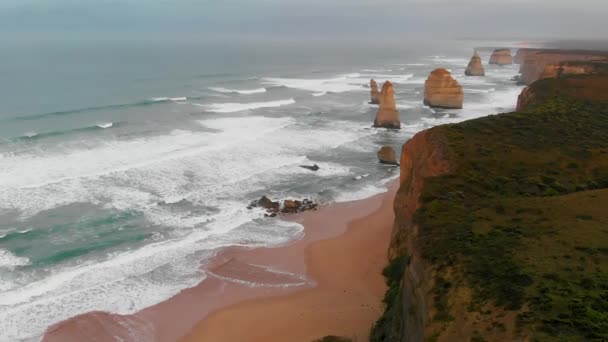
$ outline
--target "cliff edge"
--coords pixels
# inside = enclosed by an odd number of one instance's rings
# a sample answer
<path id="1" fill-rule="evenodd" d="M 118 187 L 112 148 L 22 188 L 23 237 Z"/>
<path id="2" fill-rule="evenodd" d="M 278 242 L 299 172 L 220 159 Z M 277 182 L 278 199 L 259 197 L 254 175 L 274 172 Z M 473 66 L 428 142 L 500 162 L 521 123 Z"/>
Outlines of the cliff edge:
<path id="1" fill-rule="evenodd" d="M 608 216 L 605 206 L 608 200 L 608 107 L 605 102 L 582 96 L 551 96 L 525 111 L 495 115 L 451 125 L 439 126 L 418 134 L 404 145 L 402 150 L 400 187 L 394 205 L 396 220 L 389 255 L 392 261 L 384 271 L 389 288 L 384 299 L 386 311 L 374 328 L 371 341 L 455 341 L 608 340 L 608 296 L 604 295 L 608 284 L 608 252 L 608 234 L 605 229 Z M 587 81 L 562 85 L 574 88 L 596 88 L 601 80 L 589 81 L 593 76 L 586 76 Z M 584 94 L 602 91 L 586 90 Z"/>

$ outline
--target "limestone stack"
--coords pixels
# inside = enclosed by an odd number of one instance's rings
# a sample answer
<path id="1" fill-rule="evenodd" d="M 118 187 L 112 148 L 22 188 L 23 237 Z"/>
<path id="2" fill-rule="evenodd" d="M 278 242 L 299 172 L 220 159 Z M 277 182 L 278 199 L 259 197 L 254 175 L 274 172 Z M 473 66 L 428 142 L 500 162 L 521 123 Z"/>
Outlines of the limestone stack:
<path id="1" fill-rule="evenodd" d="M 449 71 L 443 68 L 440 68 L 433 71 L 425 82 L 424 104 L 436 108 L 460 109 L 463 105 L 464 95 L 462 88 L 458 82 L 453 78 Z"/>
<path id="2" fill-rule="evenodd" d="M 379 88 L 377 82 L 373 79 L 370 80 L 371 95 L 371 99 L 370 104 L 379 104 L 380 98 L 380 93 Z"/>
<path id="3" fill-rule="evenodd" d="M 482 62 L 481 58 L 477 52 L 476 50 L 474 54 L 474 55 L 471 59 L 465 71 L 465 75 L 470 76 L 485 76 L 485 71 Z"/>
<path id="4" fill-rule="evenodd" d="M 509 65 L 513 64 L 513 58 L 511 54 L 511 50 L 509 49 L 498 49 L 493 52 L 493 53 L 490 58 L 489 64 L 505 65 Z"/>
<path id="5" fill-rule="evenodd" d="M 391 146 L 385 145 L 377 152 L 377 155 L 380 163 L 384 164 L 400 166 L 397 160 L 395 151 Z"/>
<path id="6" fill-rule="evenodd" d="M 394 88 L 390 81 L 386 81 L 382 87 L 379 97 L 379 109 L 377 113 L 376 118 L 374 122 L 374 127 L 379 127 L 396 129 L 400 129 L 400 123 L 399 114 L 397 110 L 395 101 L 394 96 Z"/>

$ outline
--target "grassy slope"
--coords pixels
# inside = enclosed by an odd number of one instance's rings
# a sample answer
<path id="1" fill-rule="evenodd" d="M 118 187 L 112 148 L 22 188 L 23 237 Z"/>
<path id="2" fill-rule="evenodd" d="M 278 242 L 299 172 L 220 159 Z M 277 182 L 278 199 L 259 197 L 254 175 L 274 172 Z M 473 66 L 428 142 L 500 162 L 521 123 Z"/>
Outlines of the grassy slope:
<path id="1" fill-rule="evenodd" d="M 448 326 L 455 318 L 454 303 L 461 288 L 468 288 L 472 294 L 468 300 L 468 313 L 493 316 L 490 311 L 503 311 L 498 317 L 516 313 L 518 327 L 508 334 L 530 336 L 534 340 L 608 340 L 608 189 L 608 165 L 608 106 L 604 103 L 558 98 L 551 98 L 523 113 L 509 113 L 441 127 L 447 139 L 457 170 L 452 174 L 428 180 L 421 198 L 422 205 L 414 217 L 420 228 L 417 244 L 425 257 L 436 269 L 434 296 L 434 318 L 429 324 Z M 398 318 L 396 310 L 399 294 L 392 293 L 387 310 L 372 333 L 373 341 L 391 341 L 390 332 Z M 504 324 L 498 320 L 471 335 L 472 340 L 496 339 L 495 330 L 505 330 Z M 389 272 L 389 283 L 398 283 L 399 272 Z M 440 327 L 435 336 L 440 338 L 442 331 Z"/>

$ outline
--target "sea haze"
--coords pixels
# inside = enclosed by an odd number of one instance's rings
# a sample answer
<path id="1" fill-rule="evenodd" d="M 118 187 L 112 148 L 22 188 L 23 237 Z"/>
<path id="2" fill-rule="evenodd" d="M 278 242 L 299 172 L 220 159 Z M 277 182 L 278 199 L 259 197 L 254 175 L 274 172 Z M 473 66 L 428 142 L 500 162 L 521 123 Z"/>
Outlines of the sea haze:
<path id="1" fill-rule="evenodd" d="M 0 341 L 38 337 L 49 325 L 90 310 L 131 313 L 161 301 L 206 279 L 201 266 L 221 247 L 233 245 L 262 246 L 282 244 L 302 236 L 302 226 L 264 217 L 263 212 L 247 210 L 248 203 L 264 195 L 274 198 L 309 198 L 325 203 L 362 199 L 384 191 L 386 182 L 398 176 L 398 168 L 378 164 L 375 152 L 383 145 L 390 145 L 399 151 L 402 144 L 420 130 L 439 124 L 451 123 L 513 109 L 521 88 L 515 85 L 516 66 L 486 66 L 486 78 L 466 78 L 463 74 L 476 42 L 387 45 L 280 44 L 276 43 L 210 44 L 191 42 L 70 42 L 29 44 L 21 42 L 4 50 L 0 71 L 0 90 L 3 100 L 0 109 Z M 432 110 L 422 105 L 423 84 L 430 71 L 440 66 L 451 70 L 465 90 L 464 110 Z M 403 127 L 400 131 L 370 128 L 377 108 L 369 104 L 369 79 L 393 81 Z M 322 169 L 315 173 L 298 166 L 316 164 Z"/>

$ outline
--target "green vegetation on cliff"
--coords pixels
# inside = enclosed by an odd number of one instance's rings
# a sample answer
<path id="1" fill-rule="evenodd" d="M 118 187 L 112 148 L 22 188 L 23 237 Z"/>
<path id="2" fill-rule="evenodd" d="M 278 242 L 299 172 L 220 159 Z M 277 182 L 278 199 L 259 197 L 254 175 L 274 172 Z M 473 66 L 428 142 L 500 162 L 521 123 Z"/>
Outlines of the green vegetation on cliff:
<path id="1" fill-rule="evenodd" d="M 439 326 L 430 339 L 441 339 L 446 325 L 462 316 L 479 317 L 487 316 L 498 317 L 492 323 L 481 326 L 469 337 L 474 340 L 491 340 L 504 335 L 528 337 L 533 341 L 565 340 L 569 341 L 608 340 L 608 105 L 598 101 L 600 95 L 594 92 L 594 101 L 573 99 L 565 96 L 548 96 L 539 104 L 528 107 L 525 112 L 502 114 L 437 128 L 446 139 L 451 161 L 455 167 L 450 174 L 427 179 L 414 220 L 420 228 L 415 243 L 423 258 L 434 270 L 432 316 L 429 323 Z M 401 286 L 396 288 L 391 284 L 399 284 L 401 272 L 390 272 L 387 310 L 372 332 L 372 341 L 395 341 L 390 337 L 403 313 L 398 310 Z M 516 317 L 515 328 L 507 332 L 504 317 Z M 454 308 L 462 300 L 467 300 L 465 314 Z M 459 290 L 466 289 L 471 293 L 470 297 L 456 296 Z M 543 82 L 553 87 L 553 81 Z M 403 250 L 402 256 L 412 252 Z"/>

